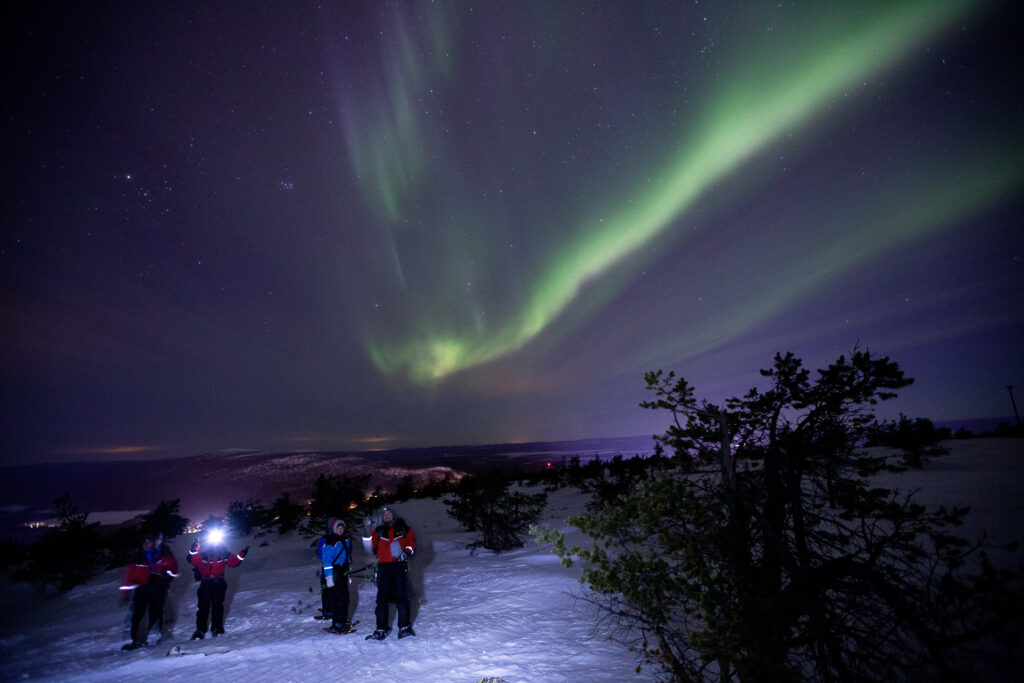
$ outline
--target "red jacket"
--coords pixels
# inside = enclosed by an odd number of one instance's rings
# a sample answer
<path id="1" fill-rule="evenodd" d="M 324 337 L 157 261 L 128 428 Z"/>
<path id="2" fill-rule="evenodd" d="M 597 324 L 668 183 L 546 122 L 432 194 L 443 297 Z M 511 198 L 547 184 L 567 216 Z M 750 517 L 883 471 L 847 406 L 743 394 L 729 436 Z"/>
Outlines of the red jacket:
<path id="1" fill-rule="evenodd" d="M 149 583 L 155 580 L 163 580 L 168 581 L 172 578 L 177 576 L 178 562 L 169 548 L 162 547 L 154 553 L 153 559 L 149 559 L 141 552 L 137 553 L 128 564 L 119 590 L 133 590 L 139 586 Z"/>
<path id="2" fill-rule="evenodd" d="M 239 566 L 244 558 L 243 553 L 232 554 L 225 550 L 208 553 L 208 557 L 204 559 L 204 554 L 197 551 L 189 550 L 189 563 L 198 570 L 202 580 L 223 578 L 227 567 L 233 568 Z"/>
<path id="3" fill-rule="evenodd" d="M 159 555 L 154 564 L 154 573 L 169 581 L 171 579 L 178 576 L 179 565 L 177 560 L 169 548 L 162 545 L 159 549 Z"/>
<path id="4" fill-rule="evenodd" d="M 127 567 L 119 589 L 125 591 L 136 589 L 139 585 L 148 584 L 150 577 L 150 569 L 149 564 L 145 562 L 140 563 L 132 561 Z"/>
<path id="5" fill-rule="evenodd" d="M 371 536 L 371 547 L 379 562 L 384 563 L 401 561 L 399 556 L 403 551 L 411 555 L 417 545 L 413 531 L 400 519 L 389 527 L 380 526 L 375 529 Z"/>

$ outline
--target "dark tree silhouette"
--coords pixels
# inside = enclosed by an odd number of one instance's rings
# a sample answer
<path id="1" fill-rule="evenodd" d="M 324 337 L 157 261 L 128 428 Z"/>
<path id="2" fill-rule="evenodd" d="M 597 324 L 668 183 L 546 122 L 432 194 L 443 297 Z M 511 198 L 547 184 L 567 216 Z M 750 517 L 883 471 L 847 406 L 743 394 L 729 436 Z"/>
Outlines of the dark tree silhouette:
<path id="1" fill-rule="evenodd" d="M 308 536 L 318 536 L 327 532 L 327 525 L 330 518 L 337 517 L 344 519 L 348 529 L 356 529 L 360 528 L 365 507 L 366 490 L 370 480 L 370 475 L 351 477 L 344 475 L 327 476 L 320 474 L 316 481 L 310 507 L 310 514 L 303 530 Z"/>
<path id="2" fill-rule="evenodd" d="M 949 453 L 949 449 L 940 445 L 941 441 L 951 439 L 953 434 L 949 428 L 936 428 L 929 418 L 909 418 L 901 413 L 897 421 L 881 423 L 867 430 L 867 445 L 877 445 L 886 446 L 902 451 L 905 465 L 914 468 L 919 468 L 932 459 Z"/>
<path id="3" fill-rule="evenodd" d="M 904 468 L 900 454 L 868 454 L 857 447 L 873 420 L 872 407 L 911 382 L 894 362 L 857 349 L 820 372 L 814 382 L 793 354 L 776 355 L 773 368 L 761 372 L 771 385 L 764 393 L 755 389 L 720 406 L 696 400 L 689 384 L 671 373 L 649 372 L 645 380 L 656 398 L 641 405 L 670 413 L 673 422 L 660 440 L 674 451 L 674 469 L 653 469 L 597 512 L 568 520 L 592 538 L 590 548 L 566 547 L 564 535 L 552 530 L 538 533 L 570 565 L 574 556 L 584 560 L 583 580 L 620 630 L 618 636 L 633 643 L 646 661 L 660 663 L 674 680 L 786 681 L 791 680 L 954 680 L 970 676 L 972 668 L 992 664 L 995 648 L 981 655 L 971 648 L 996 634 L 1020 638 L 1022 571 L 996 570 L 977 546 L 951 534 L 967 510 L 928 509 L 914 502 L 912 494 L 872 486 L 871 475 Z"/>
<path id="4" fill-rule="evenodd" d="M 509 490 L 512 484 L 500 471 L 494 470 L 483 474 L 466 476 L 460 481 L 451 498 L 444 500 L 449 515 L 470 531 L 478 531 L 478 538 L 469 544 L 470 548 L 482 547 L 497 553 L 521 547 L 529 526 L 537 520 L 546 503 L 546 493 L 528 494 Z"/>
<path id="5" fill-rule="evenodd" d="M 161 532 L 166 539 L 171 539 L 183 533 L 188 525 L 188 519 L 180 515 L 180 498 L 169 501 L 161 500 L 153 511 L 143 516 L 139 531 L 144 534 L 154 535 Z"/>
<path id="6" fill-rule="evenodd" d="M 29 548 L 29 560 L 26 574 L 20 578 L 27 578 L 43 588 L 51 585 L 63 594 L 78 585 L 83 584 L 105 566 L 107 558 L 103 536 L 98 531 L 99 523 L 88 523 L 88 513 L 81 513 L 66 493 L 62 498 L 54 500 L 55 514 L 59 522 L 58 527 L 47 530 L 43 537 Z"/>
<path id="7" fill-rule="evenodd" d="M 284 492 L 276 498 L 268 512 L 268 521 L 266 526 L 270 528 L 277 528 L 279 534 L 283 535 L 298 528 L 301 521 L 305 515 L 305 508 L 300 504 L 292 501 L 288 492 Z"/>
<path id="8" fill-rule="evenodd" d="M 266 523 L 267 519 L 267 512 L 258 499 L 250 499 L 245 501 L 239 500 L 233 501 L 229 504 L 226 515 L 228 526 L 236 536 L 247 536 L 256 528 Z"/>

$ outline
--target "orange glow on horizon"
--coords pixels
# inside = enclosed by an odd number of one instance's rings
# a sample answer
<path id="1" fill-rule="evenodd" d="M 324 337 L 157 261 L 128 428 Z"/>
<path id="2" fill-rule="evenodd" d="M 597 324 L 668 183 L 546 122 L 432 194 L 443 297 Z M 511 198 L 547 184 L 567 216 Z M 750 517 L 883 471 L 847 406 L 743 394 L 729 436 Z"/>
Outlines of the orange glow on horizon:
<path id="1" fill-rule="evenodd" d="M 377 443 L 390 442 L 395 440 L 395 437 L 366 437 L 362 438 L 356 439 L 356 442 L 361 443 Z"/>
<path id="2" fill-rule="evenodd" d="M 163 450 L 166 447 L 151 445 L 128 445 L 124 446 L 95 447 L 87 448 L 78 448 L 64 449 L 59 453 L 77 455 L 101 454 L 118 455 L 148 452 Z"/>

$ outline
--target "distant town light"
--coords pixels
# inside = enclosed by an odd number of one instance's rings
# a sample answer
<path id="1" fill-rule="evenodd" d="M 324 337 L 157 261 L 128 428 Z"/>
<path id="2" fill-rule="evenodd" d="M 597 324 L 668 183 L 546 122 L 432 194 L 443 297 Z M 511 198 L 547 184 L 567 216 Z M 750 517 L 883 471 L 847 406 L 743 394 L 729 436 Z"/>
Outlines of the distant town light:
<path id="1" fill-rule="evenodd" d="M 23 525 L 26 527 L 32 529 L 55 528 L 59 527 L 60 524 L 56 522 L 38 521 L 36 522 L 28 522 Z"/>

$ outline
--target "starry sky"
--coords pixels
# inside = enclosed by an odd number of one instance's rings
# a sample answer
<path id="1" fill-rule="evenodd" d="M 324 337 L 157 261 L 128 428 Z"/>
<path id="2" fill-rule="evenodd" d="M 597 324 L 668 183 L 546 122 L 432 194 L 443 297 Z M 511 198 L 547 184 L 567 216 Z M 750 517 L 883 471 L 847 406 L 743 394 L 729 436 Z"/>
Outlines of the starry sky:
<path id="1" fill-rule="evenodd" d="M 917 382 L 881 412 L 946 420 L 1013 416 L 1007 385 L 1016 384 L 1024 406 L 1024 64 L 1015 2 L 944 0 L 806 2 L 556 2 L 23 3 L 10 13 L 3 30 L 3 234 L 0 240 L 0 462 L 165 457 L 229 448 L 269 450 L 365 449 L 655 434 L 668 418 L 640 409 L 647 370 L 675 370 L 712 402 L 747 391 L 777 351 L 794 351 L 814 370 L 858 346 L 894 358 Z"/>

